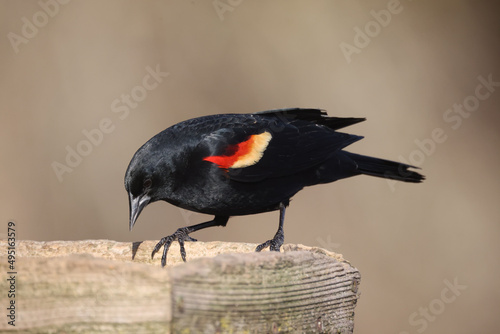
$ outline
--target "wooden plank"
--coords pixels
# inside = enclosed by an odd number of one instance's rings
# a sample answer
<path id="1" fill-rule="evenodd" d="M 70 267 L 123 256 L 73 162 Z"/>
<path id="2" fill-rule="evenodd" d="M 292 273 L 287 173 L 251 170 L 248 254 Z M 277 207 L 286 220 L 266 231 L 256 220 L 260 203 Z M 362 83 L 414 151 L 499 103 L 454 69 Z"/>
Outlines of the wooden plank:
<path id="1" fill-rule="evenodd" d="M 252 252 L 256 245 L 218 242 L 206 243 L 199 242 L 185 244 L 189 262 L 181 263 L 177 244 L 172 245 L 167 269 L 159 266 L 159 258 L 151 261 L 150 254 L 154 241 L 137 244 L 135 259 L 132 260 L 133 244 L 104 240 L 81 241 L 57 241 L 49 242 L 19 241 L 16 246 L 16 330 L 27 332 L 105 333 L 124 332 L 144 333 L 149 332 L 178 333 L 273 333 L 298 332 L 353 333 L 354 310 L 358 296 L 359 272 L 339 255 L 321 249 L 297 245 L 284 245 L 283 252 Z M 0 283 L 1 305 L 8 305 L 6 279 Z M 0 330 L 14 330 L 4 320 L 0 325 Z M 7 272 L 7 259 L 1 259 L 0 270 Z M 6 241 L 0 241 L 0 248 L 7 249 Z"/>

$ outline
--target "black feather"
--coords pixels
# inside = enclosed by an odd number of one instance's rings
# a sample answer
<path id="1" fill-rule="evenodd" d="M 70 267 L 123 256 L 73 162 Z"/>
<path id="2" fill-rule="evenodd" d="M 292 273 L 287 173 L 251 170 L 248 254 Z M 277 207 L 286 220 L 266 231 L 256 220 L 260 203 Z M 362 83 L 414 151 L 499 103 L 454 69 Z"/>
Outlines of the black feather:
<path id="1" fill-rule="evenodd" d="M 290 108 L 286 109 L 280 109 L 258 112 L 254 114 L 262 115 L 271 114 L 278 115 L 287 119 L 290 120 L 298 119 L 311 122 L 318 124 L 325 125 L 333 130 L 337 130 L 366 120 L 366 118 L 342 117 L 328 117 L 326 112 L 321 109 L 295 108 Z"/>
<path id="2" fill-rule="evenodd" d="M 388 160 L 366 156 L 348 152 L 344 152 L 347 156 L 353 160 L 358 166 L 357 170 L 362 174 L 385 178 L 407 182 L 418 183 L 422 182 L 425 178 L 424 176 L 416 172 L 409 170 L 409 168 L 414 168 L 418 169 L 418 167 L 406 164 Z"/>

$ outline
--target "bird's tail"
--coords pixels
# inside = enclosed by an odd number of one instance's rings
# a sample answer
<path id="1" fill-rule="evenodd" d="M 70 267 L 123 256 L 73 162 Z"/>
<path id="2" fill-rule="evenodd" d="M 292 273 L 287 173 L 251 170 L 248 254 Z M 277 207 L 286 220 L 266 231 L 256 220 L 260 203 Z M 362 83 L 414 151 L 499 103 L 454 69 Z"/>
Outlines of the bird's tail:
<path id="1" fill-rule="evenodd" d="M 361 155 L 343 151 L 345 154 L 356 163 L 358 172 L 362 174 L 391 179 L 407 182 L 418 183 L 422 182 L 426 177 L 414 171 L 409 170 L 409 168 L 419 168 L 411 165 L 398 162 Z"/>

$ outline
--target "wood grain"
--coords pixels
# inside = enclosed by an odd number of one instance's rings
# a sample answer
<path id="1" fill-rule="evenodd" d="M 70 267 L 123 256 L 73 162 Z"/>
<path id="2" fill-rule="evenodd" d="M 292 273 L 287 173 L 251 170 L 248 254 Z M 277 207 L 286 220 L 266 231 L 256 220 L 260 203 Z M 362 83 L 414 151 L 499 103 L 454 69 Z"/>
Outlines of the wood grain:
<path id="1" fill-rule="evenodd" d="M 301 245 L 284 245 L 282 252 L 253 252 L 256 245 L 218 242 L 204 243 L 200 242 L 187 244 L 188 263 L 181 263 L 177 243 L 172 246 L 166 269 L 159 266 L 159 257 L 151 261 L 150 254 L 155 242 L 149 241 L 137 244 L 134 260 L 132 260 L 133 244 L 104 240 L 86 240 L 82 241 L 55 241 L 51 242 L 19 241 L 16 246 L 16 269 L 17 273 L 16 300 L 16 329 L 28 333 L 52 332 L 81 333 L 95 332 L 106 333 L 124 332 L 145 333 L 330 333 L 352 333 L 354 324 L 354 310 L 358 296 L 359 272 L 338 254 Z M 1 280 L 1 305 L 9 305 L 6 297 L 7 281 Z M 3 320 L 0 325 L 2 331 L 14 330 Z M 0 263 L 1 272 L 7 273 L 7 259 Z M 6 241 L 0 241 L 0 248 L 6 249 Z"/>

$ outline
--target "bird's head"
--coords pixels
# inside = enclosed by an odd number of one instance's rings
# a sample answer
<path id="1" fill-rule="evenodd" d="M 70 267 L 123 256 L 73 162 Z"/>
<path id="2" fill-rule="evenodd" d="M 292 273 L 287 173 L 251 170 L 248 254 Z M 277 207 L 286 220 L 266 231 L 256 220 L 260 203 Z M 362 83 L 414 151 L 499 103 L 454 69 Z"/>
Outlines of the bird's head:
<path id="1" fill-rule="evenodd" d="M 163 158 L 147 144 L 146 144 L 136 152 L 127 169 L 125 177 L 125 187 L 128 193 L 129 201 L 129 214 L 130 212 L 129 229 L 131 230 L 143 209 L 149 204 L 165 198 L 165 193 L 169 191 L 169 174 L 171 169 L 165 158 Z"/>

